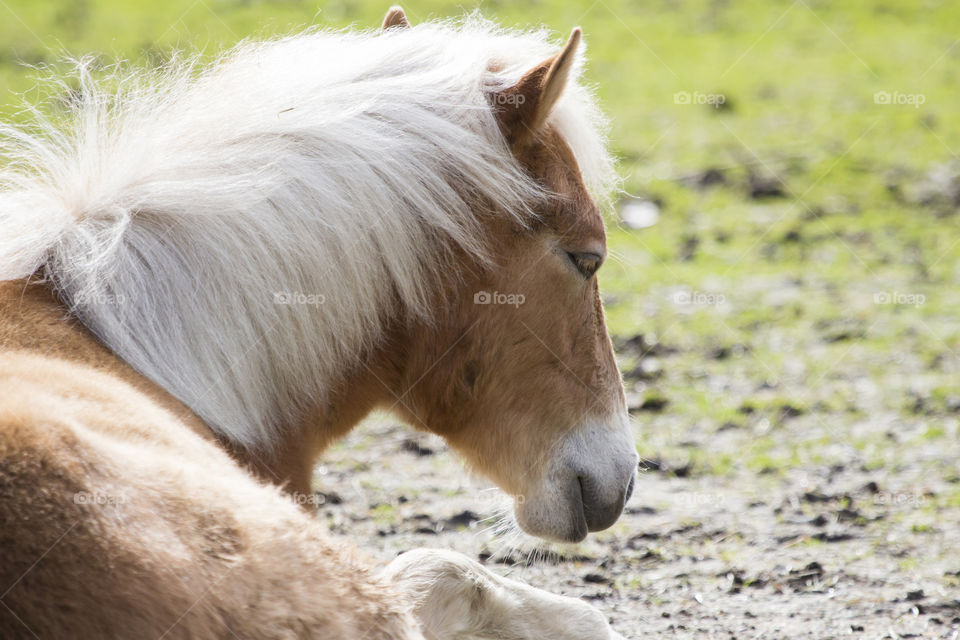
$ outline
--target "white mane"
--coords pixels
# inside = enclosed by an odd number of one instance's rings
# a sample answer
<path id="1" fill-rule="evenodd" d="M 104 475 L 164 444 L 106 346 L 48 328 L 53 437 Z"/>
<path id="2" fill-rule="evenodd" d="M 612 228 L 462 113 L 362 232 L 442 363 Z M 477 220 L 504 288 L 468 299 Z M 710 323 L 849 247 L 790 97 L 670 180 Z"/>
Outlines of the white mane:
<path id="1" fill-rule="evenodd" d="M 42 268 L 86 326 L 119 356 L 180 399 L 221 435 L 244 447 L 269 447 L 278 424 L 294 416 L 307 401 L 321 401 L 393 316 L 407 314 L 428 318 L 444 251 L 455 244 L 482 258 L 484 247 L 481 228 L 463 194 L 481 195 L 503 215 L 525 216 L 540 193 L 507 150 L 483 91 L 515 83 L 523 73 L 556 51 L 545 34 L 502 31 L 474 16 L 461 23 L 429 23 L 385 33 L 309 32 L 272 41 L 243 43 L 204 69 L 196 61 L 175 63 L 156 71 L 119 71 L 97 82 L 81 67 L 68 124 L 56 124 L 38 114 L 31 130 L 2 125 L 4 166 L 0 174 L 0 280 L 26 277 Z M 602 132 L 602 121 L 588 92 L 574 80 L 551 117 L 573 149 L 588 184 L 601 198 L 612 174 Z"/>

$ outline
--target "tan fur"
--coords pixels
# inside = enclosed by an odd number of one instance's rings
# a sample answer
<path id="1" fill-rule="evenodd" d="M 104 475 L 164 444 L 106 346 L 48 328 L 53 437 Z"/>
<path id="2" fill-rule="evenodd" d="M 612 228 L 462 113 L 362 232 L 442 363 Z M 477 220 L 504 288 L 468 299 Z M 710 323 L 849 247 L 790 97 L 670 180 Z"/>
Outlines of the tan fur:
<path id="1" fill-rule="evenodd" d="M 403 28 L 411 27 L 403 9 L 398 6 L 391 6 L 387 12 L 382 22 L 381 30 L 385 30 L 396 27 Z"/>
<path id="2" fill-rule="evenodd" d="M 499 218 L 485 219 L 495 266 L 470 265 L 447 282 L 446 307 L 433 324 L 397 322 L 357 371 L 348 372 L 328 404 L 307 409 L 298 424 L 289 425 L 274 452 L 246 452 L 218 443 L 206 426 L 178 401 L 106 350 L 68 312 L 45 283 L 0 282 L 0 587 L 0 637 L 235 637 L 420 638 L 404 596 L 381 580 L 349 548 L 326 538 L 317 523 L 262 479 L 293 492 L 309 492 L 312 465 L 325 447 L 377 407 L 391 408 L 416 427 L 441 434 L 476 467 L 509 492 L 522 494 L 542 467 L 556 441 L 584 418 L 622 404 L 622 390 L 606 331 L 595 278 L 584 279 L 572 272 L 563 251 L 605 252 L 604 222 L 582 183 L 570 149 L 544 122 L 553 96 L 533 112 L 501 111 L 502 126 L 523 166 L 559 195 L 544 206 L 530 229 Z M 479 291 L 519 294 L 526 298 L 520 306 L 474 304 Z M 545 63 L 549 76 L 565 77 L 563 53 Z M 542 83 L 522 88 L 533 101 L 548 88 Z M 386 18 L 384 27 L 405 25 L 402 13 Z"/>
<path id="3" fill-rule="evenodd" d="M 523 494 L 556 440 L 585 416 L 600 413 L 622 401 L 622 387 L 606 330 L 596 279 L 581 283 L 551 246 L 558 240 L 572 251 L 606 252 L 603 219 L 582 184 L 572 155 L 560 137 L 549 130 L 518 153 L 522 161 L 551 188 L 564 195 L 539 212 L 540 222 L 526 231 L 490 220 L 489 231 L 498 269 L 483 269 L 478 265 L 466 276 L 448 285 L 456 291 L 452 302 L 436 323 L 395 327 L 362 368 L 349 376 L 329 405 L 313 408 L 299 424 L 285 430 L 276 452 L 243 461 L 266 479 L 281 477 L 290 491 L 308 492 L 312 466 L 326 445 L 342 435 L 374 408 L 391 409 L 413 426 L 443 436 L 474 466 L 512 494 Z M 474 304 L 474 295 L 479 291 L 522 294 L 526 301 L 518 307 Z M 525 420 L 555 425 L 555 429 L 523 429 Z"/>
<path id="4" fill-rule="evenodd" d="M 564 49 L 505 92 L 528 94 L 525 100 L 501 101 L 500 119 L 507 140 L 514 140 L 513 150 L 526 169 L 557 195 L 538 214 L 538 224 L 527 230 L 495 219 L 488 222 L 488 235 L 498 269 L 484 269 L 479 266 L 447 284 L 454 291 L 452 303 L 436 324 L 395 327 L 362 369 L 350 376 L 329 406 L 314 408 L 297 427 L 287 430 L 275 457 L 252 465 L 264 478 L 280 474 L 294 491 L 309 491 L 309 471 L 327 443 L 342 435 L 374 408 L 389 408 L 401 414 L 412 426 L 444 436 L 478 469 L 513 494 L 523 494 L 551 447 L 563 432 L 585 416 L 623 402 L 622 386 L 605 325 L 596 277 L 584 285 L 571 276 L 562 256 L 555 255 L 555 244 L 569 251 L 607 252 L 603 218 L 587 192 L 570 149 L 555 131 L 536 123 L 544 121 L 553 102 L 537 98 L 547 85 L 526 80 L 539 69 L 548 70 L 550 78 L 566 78 L 569 53 L 580 43 L 577 29 Z M 526 302 L 518 307 L 474 305 L 474 295 L 480 291 L 522 294 Z M 558 429 L 523 429 L 522 419 L 533 417 Z M 535 112 L 523 107 L 532 103 L 540 105 Z"/>
<path id="5" fill-rule="evenodd" d="M 286 428 L 275 453 L 236 454 L 265 480 L 281 480 L 291 492 L 309 492 L 311 469 L 325 447 L 348 431 L 373 409 L 392 409 L 412 426 L 444 436 L 472 465 L 512 494 L 524 494 L 554 442 L 586 415 L 600 413 L 622 401 L 622 386 L 605 325 L 596 277 L 583 284 L 570 274 L 564 258 L 554 255 L 553 244 L 558 241 L 570 251 L 606 252 L 603 219 L 585 189 L 568 146 L 549 129 L 517 152 L 522 163 L 560 196 L 539 212 L 539 224 L 528 230 L 490 220 L 488 227 L 498 269 L 475 267 L 465 276 L 447 284 L 456 292 L 448 308 L 435 323 L 393 327 L 379 349 L 370 354 L 363 368 L 352 373 L 335 393 L 330 404 L 310 410 L 299 424 Z M 518 307 L 474 304 L 474 295 L 479 291 L 522 294 L 526 301 Z M 556 429 L 524 429 L 523 419 L 535 419 Z"/>
<path id="6" fill-rule="evenodd" d="M 160 387 L 143 377 L 105 348 L 77 321 L 69 315 L 52 290 L 44 282 L 14 281 L 0 283 L 0 350 L 5 351 L 21 350 L 44 353 L 65 360 L 80 362 L 117 378 L 135 387 L 164 408 L 170 411 L 194 431 L 208 439 L 213 439 L 209 429 L 186 407 Z"/>
<path id="7" fill-rule="evenodd" d="M 0 356 L 0 547 L 3 551 L 0 580 L 5 589 L 0 610 L 0 637 L 145 637 L 210 638 L 245 637 L 416 638 L 415 624 L 404 611 L 403 600 L 370 574 L 369 565 L 353 557 L 350 549 L 324 535 L 321 527 L 274 489 L 254 481 L 214 444 L 196 434 L 150 396 L 95 366 L 35 352 L 10 350 Z"/>
<path id="8" fill-rule="evenodd" d="M 414 425 L 425 426 L 446 438 L 470 462 L 511 494 L 524 494 L 528 489 L 524 481 L 534 479 L 555 441 L 587 415 L 602 413 L 620 400 L 621 384 L 604 324 L 596 281 L 580 282 L 568 272 L 567 258 L 555 255 L 552 245 L 559 239 L 572 250 L 603 248 L 605 242 L 602 220 L 579 181 L 572 158 L 562 142 L 549 132 L 543 140 L 525 150 L 522 158 L 530 168 L 566 197 L 541 213 L 541 222 L 534 230 L 491 229 L 500 265 L 495 271 L 479 270 L 460 287 L 460 296 L 439 327 L 423 327 L 407 336 L 406 367 L 395 386 L 398 395 L 405 392 L 404 403 L 396 408 Z M 473 304 L 476 291 L 522 294 L 526 300 L 519 306 Z"/>

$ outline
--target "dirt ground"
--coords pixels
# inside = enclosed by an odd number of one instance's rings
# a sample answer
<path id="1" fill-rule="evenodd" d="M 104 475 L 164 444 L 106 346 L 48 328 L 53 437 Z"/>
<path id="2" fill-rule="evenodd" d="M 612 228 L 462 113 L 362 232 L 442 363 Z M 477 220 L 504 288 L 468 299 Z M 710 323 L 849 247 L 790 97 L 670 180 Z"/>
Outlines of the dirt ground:
<path id="1" fill-rule="evenodd" d="M 957 638 L 960 634 L 960 555 L 958 551 L 960 509 L 934 509 L 927 525 L 905 516 L 931 508 L 934 495 L 951 489 L 921 472 L 923 465 L 898 469 L 894 479 L 864 466 L 851 449 L 849 465 L 801 466 L 782 474 L 708 475 L 653 459 L 644 462 L 639 485 L 621 520 L 609 531 L 593 535 L 581 545 L 516 549 L 516 537 L 495 537 L 492 526 L 503 499 L 485 481 L 470 476 L 438 437 L 419 435 L 382 417 L 367 422 L 329 453 L 316 473 L 318 512 L 335 533 L 351 537 L 368 554 L 383 561 L 413 547 L 448 547 L 480 560 L 496 572 L 551 591 L 587 599 L 606 612 L 614 628 L 627 637 L 714 638 Z M 944 453 L 934 448 L 914 452 L 920 458 L 936 458 Z"/>

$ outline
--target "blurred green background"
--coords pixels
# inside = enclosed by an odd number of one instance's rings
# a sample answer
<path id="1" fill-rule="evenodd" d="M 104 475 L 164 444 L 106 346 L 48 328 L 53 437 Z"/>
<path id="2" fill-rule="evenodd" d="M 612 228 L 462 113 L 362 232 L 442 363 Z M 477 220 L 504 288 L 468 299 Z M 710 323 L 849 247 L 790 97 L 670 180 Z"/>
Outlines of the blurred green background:
<path id="1" fill-rule="evenodd" d="M 960 505 L 957 460 L 960 364 L 960 128 L 955 125 L 960 75 L 960 3 L 950 1 L 610 0 L 460 3 L 416 0 L 404 5 L 413 22 L 458 15 L 475 8 L 509 26 L 548 25 L 561 40 L 575 24 L 584 26 L 589 58 L 588 76 L 613 122 L 611 136 L 625 186 L 618 210 L 609 212 L 612 258 L 600 273 L 612 331 L 615 335 L 635 417 L 644 424 L 641 453 L 661 466 L 707 474 L 782 473 L 789 467 L 855 462 L 870 470 L 916 465 L 953 486 L 927 505 L 932 509 Z M 178 48 L 212 53 L 242 38 L 284 33 L 308 24 L 375 26 L 388 6 L 382 1 L 169 0 L 157 3 L 116 0 L 3 0 L 0 4 L 0 116 L 19 119 L 23 101 L 38 100 L 36 67 L 84 53 L 156 64 Z M 620 216 L 638 214 L 639 228 L 628 228 Z"/>

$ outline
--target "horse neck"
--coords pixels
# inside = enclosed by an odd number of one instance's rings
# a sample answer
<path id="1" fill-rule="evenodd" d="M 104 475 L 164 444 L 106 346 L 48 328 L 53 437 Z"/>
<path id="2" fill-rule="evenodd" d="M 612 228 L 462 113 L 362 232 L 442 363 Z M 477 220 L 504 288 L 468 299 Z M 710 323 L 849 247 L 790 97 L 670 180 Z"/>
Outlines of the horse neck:
<path id="1" fill-rule="evenodd" d="M 107 348 L 85 327 L 71 316 L 49 282 L 22 280 L 0 282 L 0 353 L 14 351 L 40 351 L 48 356 L 72 361 L 112 374 L 140 391 L 181 420 L 186 426 L 206 439 L 216 441 L 240 463 L 265 481 L 283 486 L 290 492 L 310 492 L 313 463 L 328 446 L 348 432 L 377 406 L 389 406 L 396 401 L 394 389 L 399 388 L 403 355 L 380 348 L 369 354 L 332 389 L 326 401 L 306 408 L 294 423 L 278 426 L 280 437 L 269 450 L 246 449 L 238 446 L 217 435 L 192 411 L 164 388 L 145 377 Z M 404 332 L 394 327 L 384 336 L 383 344 L 405 344 Z"/>
<path id="2" fill-rule="evenodd" d="M 48 281 L 20 280 L 0 282 L 0 352 L 21 351 L 40 352 L 47 356 L 76 362 L 113 375 L 145 394 L 159 405 L 173 414 L 192 430 L 207 439 L 214 440 L 215 436 L 208 426 L 185 405 L 159 385 L 143 376 L 99 342 L 89 330 L 71 316 Z"/>
<path id="3" fill-rule="evenodd" d="M 291 494 L 308 494 L 311 490 L 314 463 L 330 445 L 345 435 L 375 409 L 388 409 L 402 402 L 403 362 L 405 357 L 401 350 L 388 348 L 384 345 L 402 345 L 407 343 L 406 331 L 397 325 L 387 330 L 376 349 L 364 355 L 360 362 L 332 388 L 324 401 L 307 407 L 295 423 L 281 426 L 277 429 L 278 437 L 269 451 L 244 450 L 224 441 L 225 448 L 256 475 L 269 482 L 283 486 Z"/>

